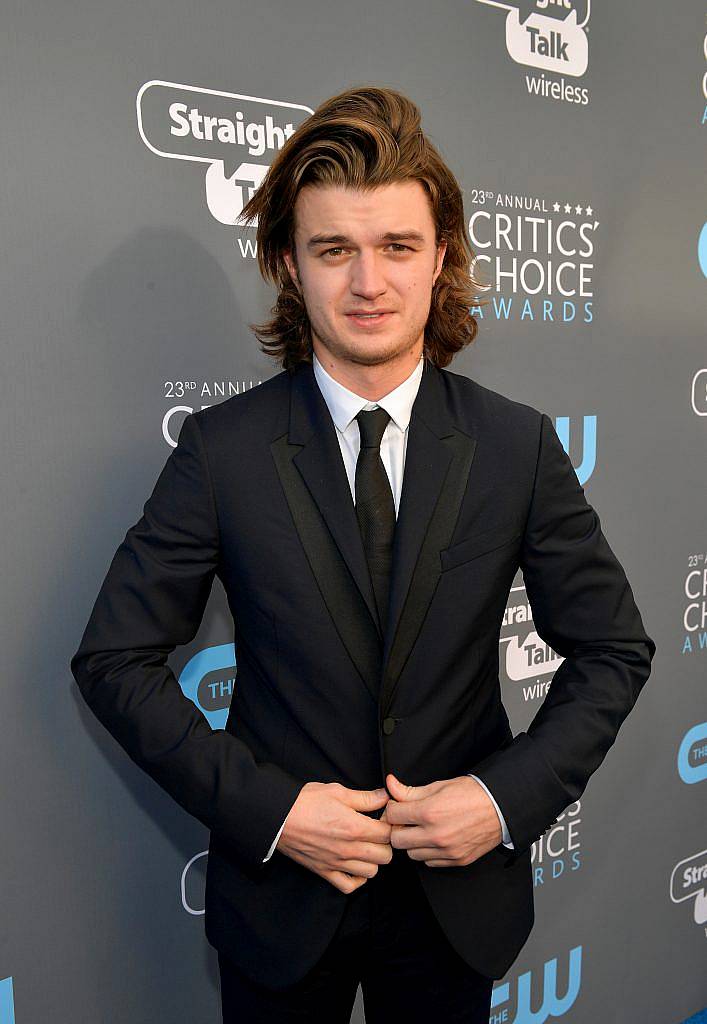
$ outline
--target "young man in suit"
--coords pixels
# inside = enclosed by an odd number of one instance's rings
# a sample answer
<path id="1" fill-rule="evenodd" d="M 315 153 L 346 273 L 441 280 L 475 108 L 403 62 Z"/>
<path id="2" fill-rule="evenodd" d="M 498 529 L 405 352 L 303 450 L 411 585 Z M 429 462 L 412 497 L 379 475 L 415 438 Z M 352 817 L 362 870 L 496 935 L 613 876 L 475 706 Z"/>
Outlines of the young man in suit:
<path id="1" fill-rule="evenodd" d="M 360 87 L 327 100 L 287 141 L 242 216 L 257 223 L 260 272 L 279 286 L 272 320 L 253 329 L 284 370 L 254 390 L 189 416 L 141 517 L 116 553 L 71 666 L 84 698 L 129 754 L 185 808 L 211 829 L 206 894 L 206 934 L 218 951 L 224 1021 L 348 1021 L 360 981 L 368 1021 L 488 1020 L 493 979 L 503 977 L 526 940 L 533 923 L 531 844 L 585 788 L 647 680 L 655 647 L 644 628 L 629 585 L 547 415 L 443 369 L 477 333 L 468 309 L 478 301 L 459 185 L 421 130 L 418 109 L 395 90 Z M 226 728 L 215 732 L 181 692 L 165 658 L 196 634 L 215 575 L 224 585 L 234 619 L 238 674 Z M 520 566 L 539 633 L 564 659 L 528 731 L 513 737 L 499 694 L 498 634 L 510 587 Z"/>

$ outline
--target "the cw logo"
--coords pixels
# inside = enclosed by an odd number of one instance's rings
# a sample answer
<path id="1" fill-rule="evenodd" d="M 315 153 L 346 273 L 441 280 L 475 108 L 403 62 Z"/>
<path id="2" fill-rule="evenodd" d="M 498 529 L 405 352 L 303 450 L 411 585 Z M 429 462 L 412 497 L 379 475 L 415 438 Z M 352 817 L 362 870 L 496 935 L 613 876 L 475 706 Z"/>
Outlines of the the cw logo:
<path id="1" fill-rule="evenodd" d="M 583 418 L 582 461 L 575 471 L 581 485 L 585 484 L 593 472 L 596 464 L 597 436 L 597 415 L 585 415 Z M 569 455 L 570 447 L 570 418 L 565 416 L 557 416 L 555 423 L 556 432 L 565 450 Z"/>
<path id="2" fill-rule="evenodd" d="M 0 1024 L 15 1024 L 14 1003 L 13 993 L 12 976 L 4 979 L 0 979 Z"/>
<path id="3" fill-rule="evenodd" d="M 542 998 L 539 1010 L 531 1008 L 538 1003 L 537 997 L 531 1000 L 532 979 L 533 971 L 526 972 L 517 978 L 516 1009 L 512 1024 L 541 1024 L 550 1018 L 559 1018 L 571 1009 L 577 998 L 581 983 L 581 961 L 582 947 L 578 946 L 570 950 L 567 986 L 565 994 L 560 997 L 557 992 L 557 957 L 544 963 L 542 987 Z M 511 987 L 508 982 L 493 988 L 490 1020 L 501 1019 L 508 1021 L 506 1009 L 501 1015 L 493 1012 L 510 1001 Z"/>

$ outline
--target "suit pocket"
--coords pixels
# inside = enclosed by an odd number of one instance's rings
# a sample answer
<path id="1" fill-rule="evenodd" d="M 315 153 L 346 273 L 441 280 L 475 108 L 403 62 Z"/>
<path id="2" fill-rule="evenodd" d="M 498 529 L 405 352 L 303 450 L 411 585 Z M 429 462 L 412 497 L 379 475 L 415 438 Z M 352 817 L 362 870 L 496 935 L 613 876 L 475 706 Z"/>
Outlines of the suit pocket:
<path id="1" fill-rule="evenodd" d="M 440 551 L 441 572 L 446 571 L 496 550 L 516 540 L 521 536 L 522 530 L 516 522 L 507 522 L 493 526 Z"/>

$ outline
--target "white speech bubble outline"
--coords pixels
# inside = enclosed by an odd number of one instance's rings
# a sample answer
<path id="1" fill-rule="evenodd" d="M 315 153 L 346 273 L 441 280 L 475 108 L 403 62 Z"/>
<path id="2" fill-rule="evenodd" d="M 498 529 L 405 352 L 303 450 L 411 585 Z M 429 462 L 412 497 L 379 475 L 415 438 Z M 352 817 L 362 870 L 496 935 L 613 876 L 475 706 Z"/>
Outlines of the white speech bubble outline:
<path id="1" fill-rule="evenodd" d="M 677 863 L 672 870 L 669 885 L 669 894 L 672 902 L 679 903 L 689 899 L 695 898 L 698 893 L 705 890 L 706 886 L 698 887 L 695 890 L 677 898 L 673 896 L 673 884 L 675 875 L 678 870 L 684 866 L 689 864 L 694 861 L 707 857 L 707 848 L 699 853 L 692 855 Z"/>
<path id="2" fill-rule="evenodd" d="M 521 26 L 518 9 L 514 7 L 507 17 L 505 25 L 506 49 L 512 60 L 521 65 L 555 73 L 567 74 L 573 77 L 583 77 L 588 66 L 588 46 L 586 34 L 576 21 L 576 13 L 573 9 L 562 22 L 534 11 Z M 562 26 L 563 38 L 572 43 L 573 59 L 563 63 L 555 56 L 532 53 L 523 29 L 530 25 L 537 29 L 557 33 L 557 26 Z"/>
<path id="3" fill-rule="evenodd" d="M 518 10 L 518 5 L 501 2 L 498 0 L 477 0 L 477 2 L 509 11 L 512 10 Z M 577 28 L 584 28 L 588 23 L 590 19 L 591 5 L 591 0 L 587 0 L 587 7 L 586 16 L 583 22 L 577 24 Z"/>
<path id="4" fill-rule="evenodd" d="M 694 375 L 691 384 L 691 402 L 694 413 L 699 416 L 707 416 L 707 409 L 702 411 L 697 407 L 695 397 L 696 399 L 696 389 L 699 378 L 703 374 L 707 374 L 707 368 L 700 368 Z"/>
<path id="5" fill-rule="evenodd" d="M 218 96 L 228 98 L 253 101 L 253 102 L 306 111 L 309 115 L 315 112 L 305 105 L 222 91 L 161 80 L 150 80 L 142 85 L 138 91 L 136 98 L 136 112 L 140 136 L 148 149 L 157 155 L 167 158 L 197 162 L 211 163 L 224 162 L 220 158 L 172 153 L 160 150 L 151 144 L 144 133 L 141 110 L 141 100 L 146 91 L 153 86 L 164 86 L 200 94 Z"/>

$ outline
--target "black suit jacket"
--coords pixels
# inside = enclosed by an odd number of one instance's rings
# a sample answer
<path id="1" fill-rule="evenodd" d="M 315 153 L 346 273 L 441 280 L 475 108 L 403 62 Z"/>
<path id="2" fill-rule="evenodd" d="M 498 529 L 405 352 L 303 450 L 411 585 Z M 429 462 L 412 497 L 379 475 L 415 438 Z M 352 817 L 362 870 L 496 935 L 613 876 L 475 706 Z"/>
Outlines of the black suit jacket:
<path id="1" fill-rule="evenodd" d="M 648 678 L 655 645 L 646 633 L 629 584 L 547 415 L 426 361 L 409 428 L 403 486 L 395 537 L 389 628 L 380 636 L 370 580 L 336 431 L 309 363 L 187 418 L 139 520 L 127 533 L 112 561 L 70 669 L 88 705 L 136 763 L 211 831 L 206 884 L 205 935 L 255 980 L 278 988 L 299 979 L 324 951 L 340 921 L 348 896 L 278 851 L 261 863 L 304 782 L 315 780 L 364 789 L 381 787 L 388 770 L 413 786 L 473 772 L 487 784 L 504 814 L 516 850 L 498 846 L 469 866 L 437 868 L 414 862 L 431 905 L 452 945 L 472 967 L 495 980 L 506 974 L 534 924 L 531 845 L 583 791 Z M 236 686 L 225 730 L 212 730 L 200 710 L 182 692 L 165 659 L 175 647 L 192 641 L 199 626 L 215 575 L 222 581 L 234 621 L 237 668 Z M 564 659 L 532 724 L 514 737 L 501 698 L 498 670 L 499 633 L 509 590 L 520 565 L 539 635 Z"/>

